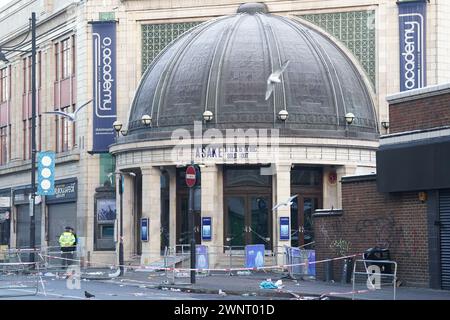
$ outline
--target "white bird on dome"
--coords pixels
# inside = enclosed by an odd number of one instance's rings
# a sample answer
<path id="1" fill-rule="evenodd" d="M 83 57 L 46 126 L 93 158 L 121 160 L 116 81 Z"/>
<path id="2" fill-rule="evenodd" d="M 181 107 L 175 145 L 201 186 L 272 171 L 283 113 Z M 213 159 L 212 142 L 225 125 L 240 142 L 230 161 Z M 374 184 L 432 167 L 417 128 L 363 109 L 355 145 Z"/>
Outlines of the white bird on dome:
<path id="1" fill-rule="evenodd" d="M 277 209 L 282 206 L 291 206 L 293 204 L 293 200 L 299 195 L 295 195 L 293 196 L 292 196 L 286 201 L 278 204 L 273 207 L 272 211 L 276 210 Z"/>
<path id="2" fill-rule="evenodd" d="M 70 113 L 61 111 L 53 111 L 43 112 L 46 114 L 53 114 L 62 116 L 68 118 L 69 121 L 75 122 L 77 119 L 77 115 L 80 110 L 92 101 L 92 99 L 87 102 L 83 104 L 76 109 L 74 113 Z"/>
<path id="3" fill-rule="evenodd" d="M 283 64 L 280 69 L 275 70 L 268 78 L 267 81 L 267 88 L 266 92 L 265 101 L 269 99 L 275 87 L 275 83 L 280 83 L 281 81 L 280 77 L 287 67 L 289 63 L 289 59 L 283 63 Z"/>

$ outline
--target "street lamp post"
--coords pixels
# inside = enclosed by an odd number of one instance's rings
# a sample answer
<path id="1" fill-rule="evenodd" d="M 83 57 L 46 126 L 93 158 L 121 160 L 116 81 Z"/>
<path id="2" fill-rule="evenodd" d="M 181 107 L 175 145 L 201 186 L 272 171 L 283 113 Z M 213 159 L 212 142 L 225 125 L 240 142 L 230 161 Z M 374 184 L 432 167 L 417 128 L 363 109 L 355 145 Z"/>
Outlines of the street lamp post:
<path id="1" fill-rule="evenodd" d="M 118 188 L 119 190 L 119 205 L 120 209 L 119 222 L 119 262 L 120 276 L 123 276 L 124 272 L 124 258 L 123 235 L 123 177 L 122 173 L 118 172 L 116 172 L 116 173 L 119 178 Z M 117 139 L 122 128 L 122 124 L 120 121 L 116 121 L 112 124 L 116 132 L 116 137 Z"/>
<path id="2" fill-rule="evenodd" d="M 2 51 L 11 52 L 16 52 L 31 53 L 31 106 L 32 110 L 31 121 L 31 182 L 30 207 L 30 248 L 35 249 L 35 207 L 36 185 L 36 174 L 35 170 L 36 162 L 36 89 L 36 16 L 35 12 L 32 12 L 31 17 L 31 51 L 17 49 L 18 45 L 14 48 L 0 48 L 0 60 L 8 63 L 8 60 Z M 30 261 L 34 263 L 35 259 L 34 251 L 32 251 L 30 255 Z"/>
<path id="3" fill-rule="evenodd" d="M 30 245 L 33 250 L 35 246 L 35 204 L 36 182 L 35 170 L 36 156 L 36 19 L 35 12 L 32 12 L 31 23 L 31 32 L 32 36 L 31 43 L 32 67 L 31 73 L 32 91 L 31 103 L 32 105 L 32 118 L 31 147 L 31 185 L 32 189 L 31 196 L 31 200 L 30 207 L 31 205 L 30 234 Z M 34 252 L 30 255 L 31 262 L 34 262 L 35 260 Z"/>

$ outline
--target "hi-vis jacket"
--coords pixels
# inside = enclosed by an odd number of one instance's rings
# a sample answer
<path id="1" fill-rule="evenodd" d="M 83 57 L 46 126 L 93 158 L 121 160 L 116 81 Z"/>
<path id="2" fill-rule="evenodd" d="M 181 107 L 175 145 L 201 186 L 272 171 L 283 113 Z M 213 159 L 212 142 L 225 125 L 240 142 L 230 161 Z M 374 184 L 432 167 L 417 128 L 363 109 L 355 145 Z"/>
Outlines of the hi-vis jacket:
<path id="1" fill-rule="evenodd" d="M 63 232 L 59 238 L 59 243 L 61 247 L 69 247 L 74 245 L 76 241 L 75 236 L 70 232 Z"/>

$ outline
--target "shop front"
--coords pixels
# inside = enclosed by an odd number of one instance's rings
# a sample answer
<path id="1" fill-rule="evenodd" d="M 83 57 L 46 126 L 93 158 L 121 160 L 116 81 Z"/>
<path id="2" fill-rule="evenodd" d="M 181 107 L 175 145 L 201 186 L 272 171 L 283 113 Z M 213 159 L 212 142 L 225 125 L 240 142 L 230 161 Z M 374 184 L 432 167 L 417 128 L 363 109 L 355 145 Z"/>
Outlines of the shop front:
<path id="1" fill-rule="evenodd" d="M 67 226 L 74 228 L 76 234 L 77 230 L 77 178 L 61 180 L 55 181 L 55 194 L 50 196 L 46 196 L 47 214 L 48 246 L 52 247 L 59 246 L 59 237 Z"/>
<path id="2" fill-rule="evenodd" d="M 7 248 L 10 244 L 11 212 L 11 189 L 2 189 L 0 192 L 0 251 L 2 251 L 2 248 Z"/>
<path id="3" fill-rule="evenodd" d="M 27 187 L 21 187 L 13 191 L 13 202 L 15 209 L 15 221 L 14 221 L 16 237 L 16 248 L 30 248 L 30 228 L 31 224 L 30 207 L 30 198 L 31 188 Z M 43 228 L 42 227 L 42 200 L 39 196 L 35 198 L 35 212 L 34 210 L 35 218 L 35 238 L 34 240 L 35 246 L 41 246 L 42 232 Z"/>

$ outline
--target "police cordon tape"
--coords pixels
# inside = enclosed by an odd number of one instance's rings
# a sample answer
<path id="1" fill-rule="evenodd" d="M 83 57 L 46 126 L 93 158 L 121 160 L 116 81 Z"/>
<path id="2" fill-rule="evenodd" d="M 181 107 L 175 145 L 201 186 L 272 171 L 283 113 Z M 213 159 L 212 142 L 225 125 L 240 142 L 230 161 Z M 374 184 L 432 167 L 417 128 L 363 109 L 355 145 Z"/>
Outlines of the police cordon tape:
<path id="1" fill-rule="evenodd" d="M 178 268 L 168 267 L 146 266 L 136 266 L 124 265 L 106 264 L 98 263 L 76 259 L 65 258 L 38 253 L 44 261 L 44 257 L 53 259 L 70 261 L 75 262 L 82 262 L 86 263 L 90 265 L 94 265 L 113 268 L 117 268 L 122 267 L 132 269 L 143 269 L 165 271 L 187 272 L 194 271 L 200 272 L 209 271 L 222 271 L 226 272 L 235 271 L 254 271 L 276 269 L 286 269 L 290 267 L 300 266 L 304 266 L 312 264 L 317 264 L 326 262 L 352 258 L 359 256 L 363 256 L 362 253 L 344 256 L 335 258 L 316 261 L 305 263 L 288 264 L 268 266 L 262 267 L 250 267 L 228 268 Z"/>

